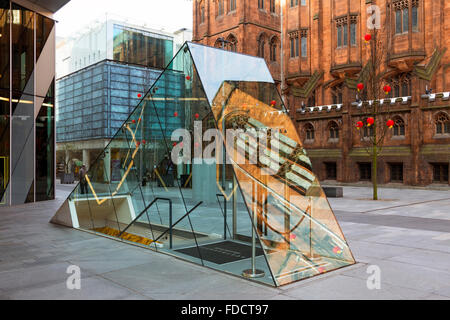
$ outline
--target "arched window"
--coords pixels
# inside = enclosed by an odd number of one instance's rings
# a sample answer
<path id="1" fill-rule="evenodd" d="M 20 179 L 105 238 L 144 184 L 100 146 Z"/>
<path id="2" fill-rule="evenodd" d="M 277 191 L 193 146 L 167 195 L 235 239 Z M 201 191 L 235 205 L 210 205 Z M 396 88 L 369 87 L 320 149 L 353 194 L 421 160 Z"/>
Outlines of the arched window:
<path id="1" fill-rule="evenodd" d="M 329 132 L 329 138 L 334 140 L 339 139 L 339 128 L 338 124 L 335 121 L 331 121 L 328 126 Z"/>
<path id="2" fill-rule="evenodd" d="M 277 45 L 278 41 L 276 37 L 275 36 L 271 38 L 270 43 L 270 61 L 274 61 L 273 62 L 277 60 Z"/>
<path id="3" fill-rule="evenodd" d="M 436 124 L 436 134 L 450 134 L 450 120 L 449 116 L 445 113 L 441 112 L 436 117 L 435 126 Z"/>
<path id="4" fill-rule="evenodd" d="M 394 97 L 411 96 L 412 94 L 411 77 L 410 73 L 401 73 L 391 79 L 390 83 L 392 88 L 392 90 L 390 94 L 390 97 Z"/>
<path id="5" fill-rule="evenodd" d="M 230 34 L 227 38 L 227 40 L 228 42 L 226 47 L 228 51 L 236 52 L 237 50 L 237 41 L 236 37 L 232 34 Z"/>
<path id="6" fill-rule="evenodd" d="M 344 85 L 345 84 L 341 83 L 332 88 L 332 98 L 333 104 L 342 104 L 343 102 L 343 97 Z"/>
<path id="7" fill-rule="evenodd" d="M 217 16 L 220 16 L 224 14 L 224 0 L 218 0 L 217 3 Z"/>
<path id="8" fill-rule="evenodd" d="M 404 120 L 399 116 L 395 116 L 394 119 L 393 136 L 405 136 L 405 125 Z"/>
<path id="9" fill-rule="evenodd" d="M 313 141 L 315 138 L 315 132 L 314 127 L 311 123 L 307 123 L 305 126 L 306 140 L 308 140 Z"/>
<path id="10" fill-rule="evenodd" d="M 264 33 L 263 33 L 259 36 L 258 41 L 258 51 L 257 56 L 264 58 L 265 46 L 265 38 L 266 38 Z"/>

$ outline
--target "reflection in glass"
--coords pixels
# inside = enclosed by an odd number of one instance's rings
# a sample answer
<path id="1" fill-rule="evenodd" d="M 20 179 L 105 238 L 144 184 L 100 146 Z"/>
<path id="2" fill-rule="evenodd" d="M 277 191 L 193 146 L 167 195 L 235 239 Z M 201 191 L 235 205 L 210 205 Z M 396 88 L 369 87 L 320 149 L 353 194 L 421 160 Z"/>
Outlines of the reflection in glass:
<path id="1" fill-rule="evenodd" d="M 68 199 L 73 226 L 174 255 L 193 262 L 239 276 L 254 268 L 260 271 L 252 280 L 276 286 L 307 278 L 354 263 L 352 254 L 316 177 L 312 172 L 311 163 L 301 143 L 294 125 L 287 113 L 264 61 L 265 60 L 189 43 L 182 48 L 122 126 L 102 154 L 89 169 L 87 195 L 76 188 Z"/>

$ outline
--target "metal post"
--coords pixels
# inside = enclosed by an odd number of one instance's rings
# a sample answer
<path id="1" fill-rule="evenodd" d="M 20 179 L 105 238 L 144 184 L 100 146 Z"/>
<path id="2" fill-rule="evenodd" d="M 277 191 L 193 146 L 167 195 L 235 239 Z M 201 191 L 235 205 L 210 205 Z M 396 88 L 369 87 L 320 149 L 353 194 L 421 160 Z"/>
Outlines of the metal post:
<path id="1" fill-rule="evenodd" d="M 170 226 L 169 235 L 169 248 L 172 249 L 173 243 L 173 233 L 172 226 L 173 221 L 172 214 L 172 201 L 170 201 L 169 204 L 169 228 Z"/>
<path id="2" fill-rule="evenodd" d="M 227 200 L 225 196 L 224 198 L 224 240 L 228 239 L 227 238 L 226 231 L 227 233 Z"/>
<path id="3" fill-rule="evenodd" d="M 255 232 L 256 222 L 256 212 L 257 206 L 255 194 L 256 192 L 256 186 L 254 182 L 253 185 L 252 191 L 253 195 L 252 200 L 253 200 L 252 207 L 252 250 L 251 265 L 251 269 L 247 269 L 243 271 L 242 275 L 247 278 L 257 278 L 264 277 L 266 273 L 262 270 L 256 269 L 256 236 Z"/>
<path id="4" fill-rule="evenodd" d="M 232 225 L 233 231 L 232 238 L 234 239 L 236 238 L 237 228 L 237 201 L 236 192 L 234 192 L 233 195 L 233 201 L 232 205 L 233 205 L 232 209 L 233 227 Z M 236 180 L 235 176 L 233 174 L 233 190 L 235 190 L 236 184 L 237 183 Z"/>

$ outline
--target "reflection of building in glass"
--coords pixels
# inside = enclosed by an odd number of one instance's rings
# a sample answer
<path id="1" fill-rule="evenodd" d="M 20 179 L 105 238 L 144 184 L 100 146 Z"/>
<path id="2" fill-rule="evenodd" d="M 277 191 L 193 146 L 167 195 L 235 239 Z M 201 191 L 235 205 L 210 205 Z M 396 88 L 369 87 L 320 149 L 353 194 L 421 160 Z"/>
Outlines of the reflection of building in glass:
<path id="1" fill-rule="evenodd" d="M 54 199 L 54 142 L 54 106 L 55 50 L 55 24 L 51 15 L 69 1 L 47 1 L 45 9 L 29 1 L 20 1 L 20 5 L 12 1 L 0 0 L 0 205 L 13 205 L 36 201 Z"/>
<path id="2" fill-rule="evenodd" d="M 71 39 L 65 39 L 57 49 L 57 73 L 58 79 L 56 84 L 57 98 L 57 156 L 58 168 L 62 170 L 65 164 L 70 164 L 68 170 L 76 174 L 79 167 L 83 162 L 87 166 L 97 158 L 109 140 L 118 130 L 134 108 L 173 57 L 173 51 L 181 46 L 180 42 L 186 38 L 190 39 L 190 33 L 185 29 L 170 33 L 109 19 L 105 22 L 94 24 L 89 31 Z M 160 83 L 169 94 L 178 95 L 184 83 L 181 76 L 174 73 L 172 78 Z M 106 166 L 110 168 L 115 166 L 115 156 L 113 151 L 104 158 Z M 176 122 L 167 126 L 180 126 Z"/>
<path id="3" fill-rule="evenodd" d="M 300 141 L 294 122 L 290 118 L 282 102 L 268 68 L 262 59 L 187 42 L 177 54 L 169 68 L 165 70 L 91 165 L 86 177 L 86 184 L 77 186 L 51 221 L 139 245 L 159 252 L 168 253 L 198 264 L 274 286 L 279 286 L 341 268 L 355 263 L 353 256 L 316 176 L 312 173 L 310 160 Z M 167 90 L 170 83 L 181 83 L 177 90 Z M 223 135 L 224 130 L 236 130 L 236 135 Z M 215 160 L 224 156 L 227 161 L 217 164 Z M 104 161 L 111 157 L 111 169 Z M 207 152 L 212 145 L 216 152 Z"/>

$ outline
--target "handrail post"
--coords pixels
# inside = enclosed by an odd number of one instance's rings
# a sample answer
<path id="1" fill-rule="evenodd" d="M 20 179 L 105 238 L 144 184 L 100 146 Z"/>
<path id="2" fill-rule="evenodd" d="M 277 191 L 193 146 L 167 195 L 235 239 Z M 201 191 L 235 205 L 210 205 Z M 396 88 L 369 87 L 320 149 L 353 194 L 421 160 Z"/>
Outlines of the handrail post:
<path id="1" fill-rule="evenodd" d="M 170 229 L 169 234 L 169 248 L 172 249 L 173 241 L 173 229 L 172 222 L 173 224 L 172 211 L 172 202 L 169 198 L 169 225 Z"/>
<path id="2" fill-rule="evenodd" d="M 226 232 L 227 230 L 227 200 L 225 196 L 224 197 L 224 240 L 228 239 L 227 238 Z"/>

